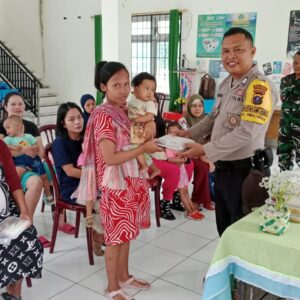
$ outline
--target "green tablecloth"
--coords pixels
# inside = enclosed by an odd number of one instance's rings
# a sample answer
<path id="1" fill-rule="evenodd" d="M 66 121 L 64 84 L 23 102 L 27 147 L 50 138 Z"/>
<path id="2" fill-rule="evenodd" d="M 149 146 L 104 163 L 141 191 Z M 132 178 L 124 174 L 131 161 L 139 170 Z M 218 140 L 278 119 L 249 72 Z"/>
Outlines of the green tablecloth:
<path id="1" fill-rule="evenodd" d="M 248 283 L 259 287 L 276 295 L 283 297 L 288 297 L 294 299 L 300 299 L 300 224 L 292 223 L 284 234 L 280 236 L 270 234 L 259 231 L 260 216 L 257 210 L 230 226 L 223 234 L 219 242 L 206 277 L 205 287 L 203 299 L 228 299 L 230 289 L 228 277 L 232 274 L 237 278 Z"/>

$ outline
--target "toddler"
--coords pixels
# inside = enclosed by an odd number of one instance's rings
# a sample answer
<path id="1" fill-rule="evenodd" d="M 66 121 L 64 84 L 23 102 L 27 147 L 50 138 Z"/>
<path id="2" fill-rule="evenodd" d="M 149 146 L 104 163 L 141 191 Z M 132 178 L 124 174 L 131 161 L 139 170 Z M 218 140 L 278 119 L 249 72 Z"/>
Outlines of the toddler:
<path id="1" fill-rule="evenodd" d="M 137 145 L 145 143 L 144 124 L 148 122 L 154 121 L 154 118 L 157 114 L 157 109 L 155 97 L 156 86 L 156 82 L 155 77 L 150 74 L 146 72 L 142 72 L 135 76 L 132 81 L 132 85 L 134 89 L 133 93 L 129 99 L 128 104 L 128 117 L 132 122 L 131 126 L 130 139 L 131 143 Z M 150 169 L 150 179 L 160 174 L 160 169 L 153 164 L 151 158 L 147 155 L 141 155 L 137 157 L 141 170 L 148 170 L 148 165 Z"/>
<path id="2" fill-rule="evenodd" d="M 204 218 L 204 215 L 199 212 L 195 207 L 189 195 L 188 190 L 188 185 L 190 180 L 186 171 L 185 164 L 188 161 L 184 158 L 182 158 L 178 155 L 178 151 L 166 148 L 166 156 L 168 161 L 172 163 L 177 164 L 180 168 L 180 176 L 178 186 L 177 188 L 180 196 L 181 201 L 183 205 L 186 210 L 186 217 L 192 220 L 198 221 Z M 180 130 L 181 128 L 179 124 L 174 122 L 167 125 L 167 134 L 175 135 L 176 131 Z"/>
<path id="3" fill-rule="evenodd" d="M 48 205 L 52 205 L 54 202 L 51 192 L 45 169 L 43 164 L 39 155 L 34 157 L 24 154 L 23 154 L 13 157 L 16 168 L 17 173 L 21 179 L 21 177 L 27 170 L 31 170 L 36 173 L 40 176 L 43 182 L 44 190 L 46 195 L 42 200 Z M 3 124 L 7 134 L 3 141 L 8 145 L 21 146 L 23 149 L 27 146 L 32 146 L 36 144 L 36 138 L 29 134 L 24 134 L 24 126 L 21 118 L 17 116 L 10 116 L 5 120 Z"/>

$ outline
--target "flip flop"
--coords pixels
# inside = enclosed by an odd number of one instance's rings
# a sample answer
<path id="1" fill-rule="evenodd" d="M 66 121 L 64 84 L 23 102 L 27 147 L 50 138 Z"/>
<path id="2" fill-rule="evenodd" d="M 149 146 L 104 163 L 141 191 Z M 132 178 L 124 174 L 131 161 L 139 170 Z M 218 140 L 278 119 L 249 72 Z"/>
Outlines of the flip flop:
<path id="1" fill-rule="evenodd" d="M 58 230 L 59 230 L 67 234 L 74 235 L 75 233 L 75 227 L 72 225 L 68 223 L 64 223 L 64 224 L 58 226 Z"/>
<path id="2" fill-rule="evenodd" d="M 51 243 L 48 239 L 43 236 L 39 236 L 38 238 L 40 242 L 43 246 L 45 248 L 46 248 L 50 247 Z"/>
<path id="3" fill-rule="evenodd" d="M 2 298 L 5 300 L 22 300 L 22 297 L 18 298 L 6 292 L 5 292 L 1 294 Z"/>

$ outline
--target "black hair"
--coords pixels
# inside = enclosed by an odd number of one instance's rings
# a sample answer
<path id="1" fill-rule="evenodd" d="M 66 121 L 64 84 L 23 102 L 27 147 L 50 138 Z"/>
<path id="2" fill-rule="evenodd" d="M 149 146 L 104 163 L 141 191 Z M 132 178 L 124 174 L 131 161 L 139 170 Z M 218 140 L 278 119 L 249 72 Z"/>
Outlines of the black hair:
<path id="1" fill-rule="evenodd" d="M 94 81 L 95 87 L 98 91 L 103 92 L 100 87 L 102 82 L 102 84 L 106 85 L 107 83 L 114 74 L 122 70 L 125 70 L 128 74 L 129 76 L 129 73 L 127 69 L 122 63 L 118 62 L 113 62 L 101 61 L 96 64 Z"/>
<path id="2" fill-rule="evenodd" d="M 295 52 L 294 57 L 296 55 L 300 55 L 300 49 L 299 49 Z"/>
<path id="3" fill-rule="evenodd" d="M 241 27 L 233 27 L 231 28 L 225 32 L 222 40 L 223 43 L 224 38 L 237 34 L 243 34 L 245 37 L 247 41 L 248 39 L 251 43 L 252 46 L 253 44 L 253 38 L 250 32 L 245 29 Z"/>
<path id="4" fill-rule="evenodd" d="M 56 129 L 56 135 L 65 138 L 69 138 L 68 132 L 66 128 L 64 126 L 64 121 L 67 114 L 69 110 L 74 108 L 78 110 L 81 114 L 82 116 L 82 111 L 80 107 L 75 103 L 71 102 L 65 102 L 67 103 L 62 103 L 58 108 L 57 114 Z M 81 134 L 83 135 L 84 131 L 84 129 L 83 129 Z"/>
<path id="5" fill-rule="evenodd" d="M 21 93 L 14 91 L 15 92 L 10 92 L 6 94 L 3 100 L 3 102 L 0 110 L 2 110 L 1 117 L 2 120 L 5 120 L 7 118 L 8 114 L 5 108 L 5 106 L 7 106 L 9 101 L 12 96 L 17 96 L 21 97 L 24 103 L 25 106 L 25 101 L 24 97 Z"/>
<path id="6" fill-rule="evenodd" d="M 172 127 L 177 127 L 178 129 L 182 129 L 181 125 L 177 122 L 173 121 L 169 123 L 168 123 L 166 128 L 166 132 L 168 132 L 169 128 Z"/>
<path id="7" fill-rule="evenodd" d="M 156 84 L 156 80 L 154 76 L 147 72 L 142 72 L 138 74 L 132 79 L 131 85 L 134 87 L 136 87 L 140 85 L 144 80 L 148 80 L 153 81 L 155 82 L 155 86 Z"/>

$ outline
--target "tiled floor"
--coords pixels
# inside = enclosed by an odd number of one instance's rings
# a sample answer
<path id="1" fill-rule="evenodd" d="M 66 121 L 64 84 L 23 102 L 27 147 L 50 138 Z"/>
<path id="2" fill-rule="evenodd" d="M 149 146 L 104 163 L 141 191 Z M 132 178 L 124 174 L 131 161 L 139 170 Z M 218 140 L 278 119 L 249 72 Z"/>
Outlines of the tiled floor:
<path id="1" fill-rule="evenodd" d="M 148 291 L 141 291 L 136 294 L 135 299 L 142 300 L 177 300 L 181 299 L 197 300 L 201 299 L 202 287 L 202 280 L 208 268 L 210 260 L 217 243 L 218 237 L 216 229 L 214 212 L 205 211 L 206 218 L 202 221 L 197 222 L 186 219 L 182 213 L 176 213 L 176 221 L 170 221 L 162 220 L 160 229 L 156 227 L 154 212 L 152 210 L 152 227 L 142 232 L 138 238 L 131 243 L 130 266 L 130 272 L 137 277 L 152 282 L 152 288 Z M 104 261 L 103 257 L 95 257 L 95 266 L 89 266 L 86 245 L 86 239 L 84 225 L 82 224 L 79 239 L 63 233 L 58 234 L 54 255 L 49 253 L 49 248 L 45 248 L 43 278 L 38 280 L 32 279 L 33 287 L 28 289 L 23 283 L 23 300 L 44 300 L 48 299 L 59 300 L 98 300 L 105 299 L 104 292 L 107 282 Z M 38 206 L 34 221 L 39 233 L 50 239 L 52 224 L 50 209 L 46 208 L 46 212 L 40 214 Z M 134 295 L 134 290 L 126 290 L 129 294 Z"/>

